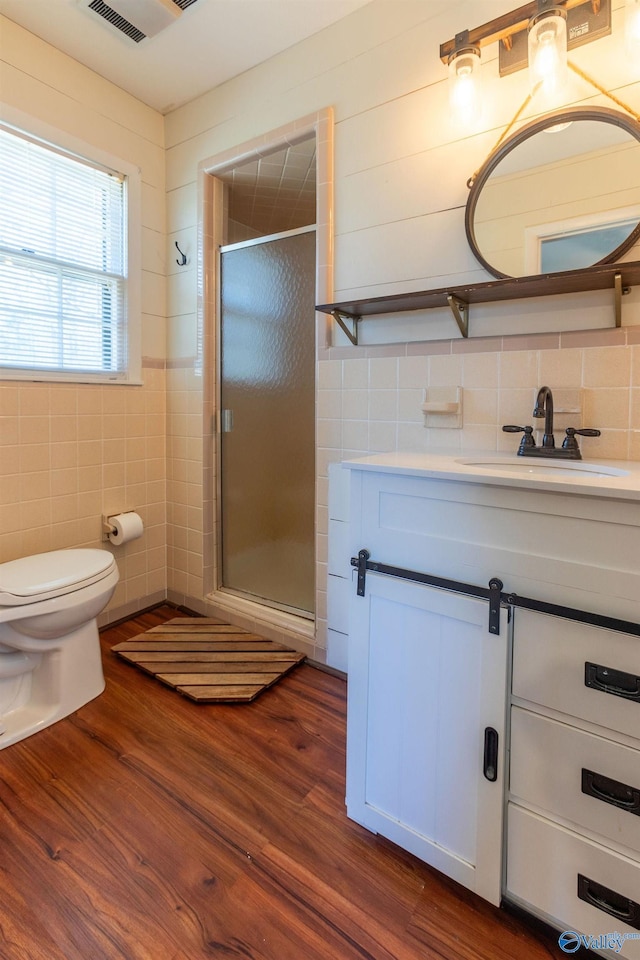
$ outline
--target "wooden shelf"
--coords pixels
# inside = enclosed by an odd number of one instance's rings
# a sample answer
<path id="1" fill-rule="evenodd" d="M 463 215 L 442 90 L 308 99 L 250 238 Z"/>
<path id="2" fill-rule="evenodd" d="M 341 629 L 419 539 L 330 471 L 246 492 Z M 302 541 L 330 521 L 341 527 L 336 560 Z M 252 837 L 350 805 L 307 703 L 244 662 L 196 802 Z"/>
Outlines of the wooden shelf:
<path id="1" fill-rule="evenodd" d="M 317 310 L 334 316 L 352 343 L 357 344 L 357 322 L 363 318 L 382 314 L 430 309 L 450 306 L 463 336 L 468 336 L 468 305 L 473 304 L 610 289 L 616 294 L 616 325 L 620 326 L 620 296 L 640 281 L 640 260 L 630 262 L 599 265 L 573 271 L 458 285 L 416 292 L 318 305 Z M 352 322 L 351 332 L 345 325 L 344 320 Z"/>

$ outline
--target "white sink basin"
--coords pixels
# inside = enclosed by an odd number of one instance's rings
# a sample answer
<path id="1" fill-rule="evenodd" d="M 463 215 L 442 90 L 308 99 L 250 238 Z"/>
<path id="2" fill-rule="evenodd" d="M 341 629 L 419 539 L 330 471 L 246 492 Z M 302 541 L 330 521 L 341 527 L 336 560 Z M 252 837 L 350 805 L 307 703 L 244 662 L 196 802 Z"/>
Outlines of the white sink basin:
<path id="1" fill-rule="evenodd" d="M 486 460 L 463 459 L 456 461 L 463 465 L 501 472 L 508 472 L 528 477 L 538 476 L 543 477 L 590 478 L 621 477 L 628 476 L 628 471 L 599 464 L 591 464 L 580 461 L 545 460 L 523 457 L 516 460 L 508 458 L 484 459 Z"/>

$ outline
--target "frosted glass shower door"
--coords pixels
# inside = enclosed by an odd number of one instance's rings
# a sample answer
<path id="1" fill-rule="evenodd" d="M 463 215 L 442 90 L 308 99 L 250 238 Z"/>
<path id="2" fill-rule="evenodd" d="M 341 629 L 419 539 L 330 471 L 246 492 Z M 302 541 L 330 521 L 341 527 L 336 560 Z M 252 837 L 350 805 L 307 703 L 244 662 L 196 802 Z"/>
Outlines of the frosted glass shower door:
<path id="1" fill-rule="evenodd" d="M 234 245 L 221 251 L 220 406 L 222 587 L 274 605 L 313 615 L 314 608 L 315 358 L 315 230 Z"/>

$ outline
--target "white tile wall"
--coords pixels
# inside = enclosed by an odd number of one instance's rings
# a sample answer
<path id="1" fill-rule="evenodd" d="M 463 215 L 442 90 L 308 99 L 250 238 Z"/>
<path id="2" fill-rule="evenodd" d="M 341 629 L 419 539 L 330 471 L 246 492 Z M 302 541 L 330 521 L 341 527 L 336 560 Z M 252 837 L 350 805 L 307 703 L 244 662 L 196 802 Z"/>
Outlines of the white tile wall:
<path id="1" fill-rule="evenodd" d="M 332 463 L 328 467 L 329 483 L 329 520 L 327 598 L 327 664 L 346 673 L 347 664 L 349 601 L 352 584 L 352 569 L 350 564 L 349 543 L 349 519 L 350 471 L 344 468 L 338 463 Z"/>

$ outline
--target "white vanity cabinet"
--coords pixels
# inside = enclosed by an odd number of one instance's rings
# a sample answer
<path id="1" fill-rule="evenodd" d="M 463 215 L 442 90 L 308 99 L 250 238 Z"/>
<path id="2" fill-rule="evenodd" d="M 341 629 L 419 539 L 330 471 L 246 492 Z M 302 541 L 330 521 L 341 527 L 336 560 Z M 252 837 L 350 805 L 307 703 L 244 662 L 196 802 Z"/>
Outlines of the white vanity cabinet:
<path id="1" fill-rule="evenodd" d="M 357 595 L 357 573 L 354 569 L 349 612 L 347 799 L 348 816 L 399 844 L 495 904 L 504 898 L 562 929 L 593 938 L 618 933 L 615 955 L 640 959 L 640 691 L 640 545 L 640 477 L 624 491 L 565 481 L 518 483 L 509 472 L 457 474 L 450 458 L 444 468 L 432 457 L 385 455 L 347 464 L 351 472 L 349 551 L 354 559 L 362 549 L 371 555 L 362 597 Z M 490 618 L 486 587 L 496 579 L 503 583 L 498 627 Z M 486 731 L 495 732 L 498 745 L 487 768 Z M 404 578 L 403 570 L 429 576 L 415 579 Z"/>

